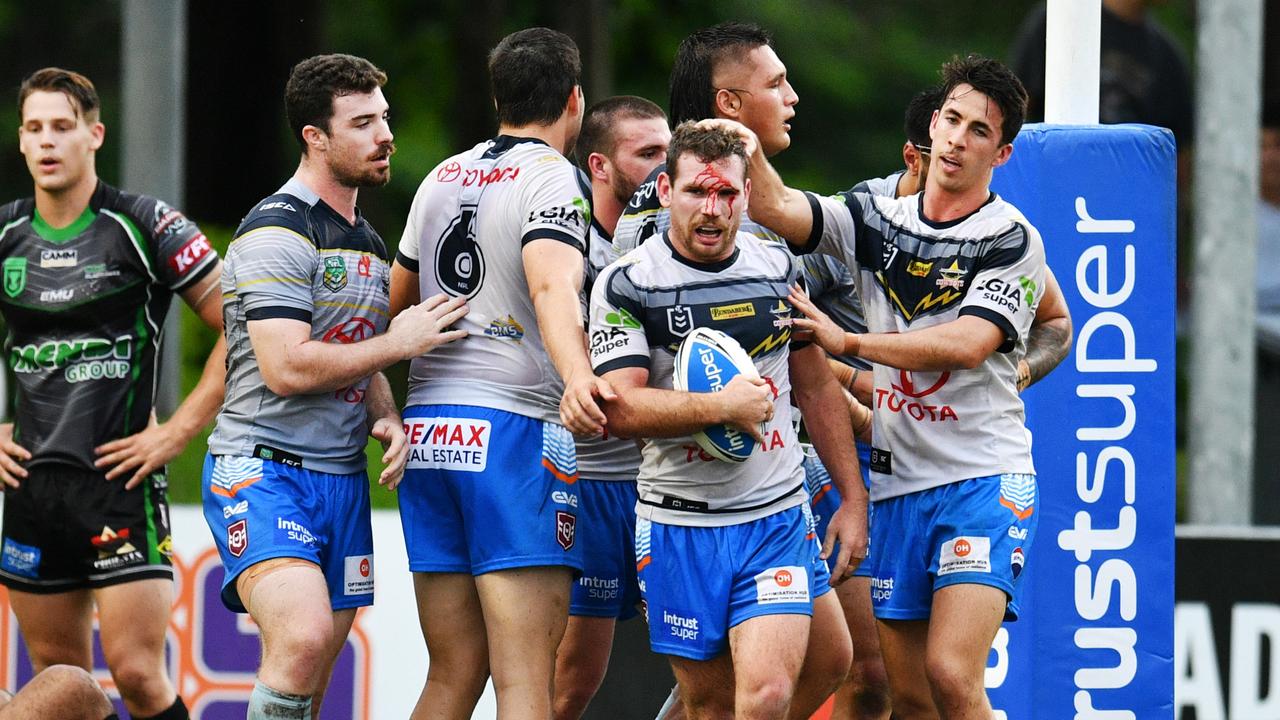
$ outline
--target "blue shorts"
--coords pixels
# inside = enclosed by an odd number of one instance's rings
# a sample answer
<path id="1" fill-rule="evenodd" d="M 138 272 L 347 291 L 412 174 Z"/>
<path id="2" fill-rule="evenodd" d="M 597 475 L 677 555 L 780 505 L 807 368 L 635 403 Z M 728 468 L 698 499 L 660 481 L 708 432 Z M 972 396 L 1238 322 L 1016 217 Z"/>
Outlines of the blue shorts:
<path id="1" fill-rule="evenodd" d="M 203 510 L 226 571 L 220 596 L 225 606 L 235 612 L 247 612 L 234 584 L 239 575 L 254 564 L 274 558 L 299 558 L 319 565 L 328 584 L 331 607 L 336 610 L 372 605 L 374 600 L 373 547 L 368 478 L 365 473 L 329 474 L 255 458 L 207 455 L 203 471 Z"/>
<path id="2" fill-rule="evenodd" d="M 986 585 L 1002 589 L 1008 598 L 1005 620 L 1014 620 L 1018 617 L 1017 589 L 1035 534 L 1038 518 L 1035 513 L 1038 491 L 1034 474 L 1006 474 L 965 480 L 873 503 L 875 521 L 870 529 L 874 544 L 879 550 L 870 562 L 873 610 L 877 619 L 916 620 L 929 618 L 934 591 L 949 585 L 965 583 Z"/>
<path id="3" fill-rule="evenodd" d="M 409 406 L 403 418 L 411 449 L 405 476 L 398 489 L 400 513 L 411 572 L 482 574 L 510 568 L 538 566 L 565 566 L 582 570 L 582 550 L 577 538 L 578 505 L 576 453 L 572 435 L 561 426 L 496 409 L 456 405 Z"/>
<path id="4" fill-rule="evenodd" d="M 810 446 L 806 446 L 803 465 L 805 473 L 805 484 L 816 523 L 816 534 L 819 544 L 824 542 L 827 528 L 831 517 L 839 507 L 842 499 L 829 474 Z M 857 440 L 856 445 L 859 461 L 860 471 L 864 486 L 869 488 L 870 445 Z M 868 559 L 863 561 L 854 572 L 854 576 L 869 577 L 869 554 Z M 838 558 L 839 544 L 825 562 L 828 573 Z M 869 523 L 871 511 L 869 508 Z"/>
<path id="5" fill-rule="evenodd" d="M 637 490 L 635 482 L 592 480 L 582 477 L 577 484 L 580 501 L 577 534 L 582 545 L 583 572 L 572 587 L 569 614 L 576 616 L 607 617 L 625 620 L 637 615 L 640 593 L 636 573 L 634 531 L 635 533 Z"/>
<path id="6" fill-rule="evenodd" d="M 774 614 L 812 614 L 810 570 L 813 553 L 801 507 L 796 507 L 747 523 L 714 527 L 696 527 L 668 525 L 637 518 L 636 553 L 639 579 L 646 606 L 652 650 L 658 653 L 702 660 L 713 658 L 727 649 L 729 629 L 753 617 Z"/>

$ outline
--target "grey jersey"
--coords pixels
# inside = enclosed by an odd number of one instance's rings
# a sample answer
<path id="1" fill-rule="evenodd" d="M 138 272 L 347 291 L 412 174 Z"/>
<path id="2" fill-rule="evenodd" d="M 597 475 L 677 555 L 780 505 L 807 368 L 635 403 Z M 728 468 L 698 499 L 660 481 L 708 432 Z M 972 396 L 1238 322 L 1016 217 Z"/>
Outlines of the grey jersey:
<path id="1" fill-rule="evenodd" d="M 484 406 L 551 422 L 559 422 L 558 407 L 564 384 L 545 351 L 525 274 L 522 252 L 525 243 L 549 238 L 583 250 L 590 211 L 576 180 L 574 167 L 554 149 L 536 139 L 500 136 L 444 161 L 425 178 L 415 196 L 396 261 L 418 274 L 420 296 L 424 299 L 442 292 L 468 298 L 469 314 L 456 326 L 471 333 L 464 340 L 442 346 L 412 361 L 408 402 L 412 405 L 449 404 Z"/>
<path id="2" fill-rule="evenodd" d="M 657 194 L 657 177 L 667 171 L 666 163 L 657 166 L 637 189 L 619 219 L 613 237 L 613 245 L 618 255 L 623 255 L 638 247 L 650 237 L 661 235 L 671 227 L 669 210 L 661 206 Z M 783 239 L 771 230 L 744 217 L 739 228 L 739 233 L 746 233 L 763 240 L 782 243 Z"/>
<path id="3" fill-rule="evenodd" d="M 634 440 L 618 438 L 609 434 L 607 427 L 602 435 L 587 438 L 577 437 L 576 442 L 578 469 L 580 477 L 592 480 L 619 481 L 635 482 L 641 461 L 640 451 Z M 595 281 L 603 270 L 619 258 L 606 231 L 593 218 L 589 231 L 583 296 L 584 306 L 584 317 L 588 317 L 590 293 Z M 583 190 L 589 193 L 589 187 Z"/>
<path id="4" fill-rule="evenodd" d="M 215 455 L 260 456 L 260 445 L 301 456 L 303 467 L 321 472 L 350 474 L 365 471 L 366 411 L 363 401 L 369 378 L 335 391 L 280 397 L 264 383 L 248 333 L 247 321 L 280 318 L 293 319 L 311 324 L 310 339 L 330 343 L 354 343 L 384 332 L 389 322 L 389 270 L 387 249 L 381 238 L 361 216 L 353 226 L 297 179 L 291 179 L 274 195 L 261 200 L 242 222 L 228 250 L 222 278 L 224 324 L 228 346 L 226 400 L 209 441 L 210 452 Z"/>
<path id="5" fill-rule="evenodd" d="M 647 368 L 649 386 L 671 390 L 675 352 L 683 338 L 696 327 L 706 326 L 725 332 L 740 343 L 774 391 L 775 412 L 765 429 L 765 441 L 744 463 L 719 462 L 701 450 L 690 437 L 645 438 L 639 477 L 637 515 L 671 525 L 718 526 L 747 522 L 801 504 L 805 499 L 800 450 L 791 416 L 789 367 L 792 307 L 785 298 L 798 273 L 796 261 L 783 246 L 739 232 L 735 253 L 725 261 L 709 264 L 693 263 L 676 254 L 666 234 L 655 236 L 604 271 L 592 291 L 590 322 L 593 367 L 599 375 L 627 367 Z"/>
<path id="6" fill-rule="evenodd" d="M 964 315 L 978 316 L 996 325 L 1006 337 L 1001 347 L 974 369 L 943 372 L 907 372 L 875 364 L 875 382 L 871 496 L 875 501 L 967 479 L 1004 473 L 1033 473 L 1030 432 L 1025 427 L 1024 408 L 1015 386 L 1017 363 L 1025 353 L 1025 339 L 1040 300 L 1046 269 L 1041 237 L 1020 212 L 994 194 L 971 215 L 945 223 L 933 223 L 922 216 L 919 194 L 896 200 L 855 190 L 824 198 L 808 195 L 814 218 L 813 232 L 805 248 L 834 256 L 854 271 L 871 333 L 903 333 L 945 323 Z"/>

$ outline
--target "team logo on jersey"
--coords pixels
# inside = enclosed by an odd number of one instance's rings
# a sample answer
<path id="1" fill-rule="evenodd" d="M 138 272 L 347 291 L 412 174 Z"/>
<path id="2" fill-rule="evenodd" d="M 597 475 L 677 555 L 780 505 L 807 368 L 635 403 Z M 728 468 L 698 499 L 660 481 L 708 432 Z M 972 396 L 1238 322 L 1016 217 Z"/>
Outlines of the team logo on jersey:
<path id="1" fill-rule="evenodd" d="M 677 305 L 667 308 L 667 316 L 668 328 L 671 333 L 678 337 L 683 337 L 689 334 L 693 328 L 693 322 L 692 311 L 690 307 L 683 305 Z"/>
<path id="2" fill-rule="evenodd" d="M 570 550 L 574 545 L 576 532 L 576 516 L 570 512 L 562 511 L 556 511 L 556 538 L 561 547 L 566 551 Z"/>
<path id="3" fill-rule="evenodd" d="M 939 270 L 939 277 L 934 284 L 940 288 L 951 288 L 959 290 L 963 288 L 965 275 L 969 272 L 959 267 L 958 260 L 953 260 L 952 264 L 945 268 Z"/>
<path id="4" fill-rule="evenodd" d="M 179 231 L 187 226 L 188 221 L 183 214 L 161 201 L 157 201 L 154 211 L 154 217 L 153 231 L 155 235 L 162 235 Z"/>
<path id="5" fill-rule="evenodd" d="M 792 326 L 792 307 L 780 298 L 777 305 L 769 311 L 776 318 L 773 322 L 773 327 L 778 328 L 786 328 Z"/>
<path id="6" fill-rule="evenodd" d="M 5 259 L 3 263 L 3 281 L 5 293 L 10 297 L 16 298 L 24 291 L 26 283 L 27 257 L 14 257 Z"/>
<path id="7" fill-rule="evenodd" d="M 323 285 L 332 292 L 338 292 L 345 288 L 348 281 L 345 260 L 340 256 L 329 256 L 324 259 L 324 269 L 322 281 Z"/>

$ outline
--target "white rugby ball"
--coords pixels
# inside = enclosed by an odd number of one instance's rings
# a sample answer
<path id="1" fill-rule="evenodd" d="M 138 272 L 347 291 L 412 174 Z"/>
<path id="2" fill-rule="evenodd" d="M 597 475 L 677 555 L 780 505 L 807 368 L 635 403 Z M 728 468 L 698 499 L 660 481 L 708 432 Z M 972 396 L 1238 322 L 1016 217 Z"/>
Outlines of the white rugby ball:
<path id="1" fill-rule="evenodd" d="M 741 374 L 753 378 L 759 378 L 754 362 L 736 340 L 720 331 L 700 326 L 691 331 L 678 348 L 675 359 L 673 385 L 676 390 L 691 392 L 716 392 L 724 388 L 733 377 Z M 749 434 L 731 426 L 721 424 L 707 427 L 692 436 L 696 443 L 711 456 L 726 462 L 745 462 L 755 449 L 756 441 Z"/>

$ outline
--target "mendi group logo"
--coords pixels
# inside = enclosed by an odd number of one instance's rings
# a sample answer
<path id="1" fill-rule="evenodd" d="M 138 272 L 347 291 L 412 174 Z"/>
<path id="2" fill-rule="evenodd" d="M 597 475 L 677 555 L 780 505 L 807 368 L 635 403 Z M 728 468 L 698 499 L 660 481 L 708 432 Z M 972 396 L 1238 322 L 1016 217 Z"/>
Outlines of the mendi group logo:
<path id="1" fill-rule="evenodd" d="M 170 676 L 188 706 L 192 720 L 238 720 L 245 717 L 260 655 L 259 630 L 247 615 L 233 614 L 223 606 L 219 596 L 224 573 L 215 549 L 210 546 L 189 562 L 175 554 L 172 559 L 175 571 L 175 603 L 167 637 L 167 663 Z M 358 615 L 346 643 L 335 664 L 320 715 L 322 720 L 370 717 L 372 647 Z M 35 675 L 9 604 L 8 592 L 0 589 L 0 674 L 6 688 L 18 688 Z M 95 630 L 95 677 L 113 698 L 119 713 L 125 714 L 109 672 L 103 662 Z"/>

